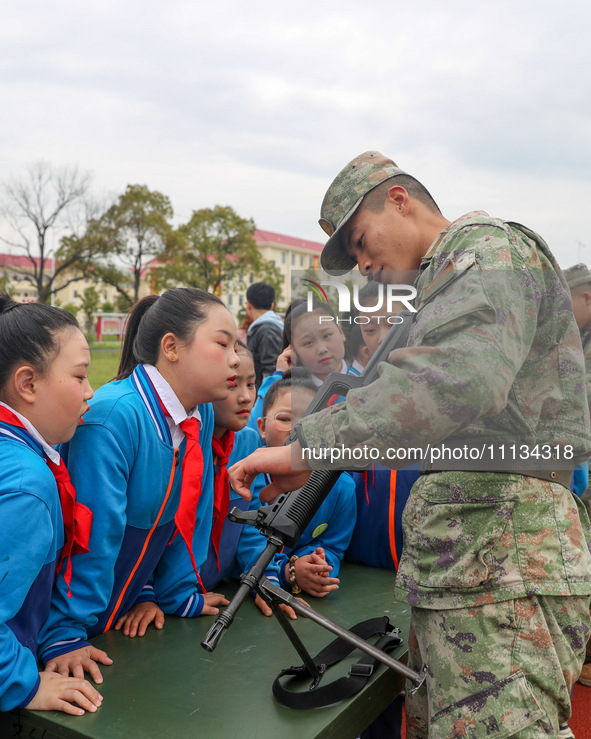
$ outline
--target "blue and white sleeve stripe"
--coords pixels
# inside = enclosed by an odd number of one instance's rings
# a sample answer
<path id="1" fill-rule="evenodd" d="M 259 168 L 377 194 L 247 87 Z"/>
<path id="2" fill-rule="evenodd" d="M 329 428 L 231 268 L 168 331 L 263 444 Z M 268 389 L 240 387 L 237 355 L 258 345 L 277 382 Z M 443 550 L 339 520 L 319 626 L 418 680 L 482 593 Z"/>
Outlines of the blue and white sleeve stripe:
<path id="1" fill-rule="evenodd" d="M 196 617 L 200 616 L 205 603 L 203 595 L 199 593 L 194 593 L 175 611 L 175 615 L 186 618 Z"/>
<path id="2" fill-rule="evenodd" d="M 44 664 L 46 664 L 53 659 L 63 654 L 82 648 L 86 646 L 90 646 L 90 642 L 86 641 L 81 638 L 73 638 L 75 639 L 63 640 L 50 644 L 43 653 L 41 657 Z"/>
<path id="3" fill-rule="evenodd" d="M 134 605 L 139 603 L 146 602 L 156 602 L 156 599 L 154 591 L 154 587 L 152 583 L 147 583 L 142 589 L 136 600 Z"/>

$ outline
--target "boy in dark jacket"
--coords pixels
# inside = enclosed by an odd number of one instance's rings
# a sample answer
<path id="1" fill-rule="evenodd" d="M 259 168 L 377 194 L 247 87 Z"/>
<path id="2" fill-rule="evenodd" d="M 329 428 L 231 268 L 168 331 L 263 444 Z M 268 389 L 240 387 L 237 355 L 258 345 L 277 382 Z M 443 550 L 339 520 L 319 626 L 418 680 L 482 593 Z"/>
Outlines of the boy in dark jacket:
<path id="1" fill-rule="evenodd" d="M 246 295 L 247 300 L 246 309 L 247 316 L 252 322 L 248 328 L 247 345 L 254 359 L 256 377 L 255 381 L 257 390 L 265 378 L 274 372 L 277 358 L 281 351 L 283 328 L 282 319 L 274 311 L 275 290 L 272 286 L 265 283 L 259 282 L 251 285 L 248 289 Z"/>

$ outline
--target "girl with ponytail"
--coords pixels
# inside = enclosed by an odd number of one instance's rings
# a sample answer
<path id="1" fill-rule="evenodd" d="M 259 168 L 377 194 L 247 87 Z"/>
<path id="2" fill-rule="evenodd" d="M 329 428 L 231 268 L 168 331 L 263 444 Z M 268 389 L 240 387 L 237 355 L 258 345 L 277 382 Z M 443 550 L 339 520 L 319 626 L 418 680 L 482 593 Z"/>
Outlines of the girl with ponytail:
<path id="1" fill-rule="evenodd" d="M 88 555 L 72 557 L 72 599 L 60 583 L 54 590 L 50 614 L 40 638 L 41 656 L 48 670 L 82 677 L 86 669 L 97 683 L 103 680 L 97 661 L 108 664 L 103 658 L 96 659 L 89 638 L 126 623 L 125 632 L 130 634 L 127 614 L 131 608 L 141 636 L 153 616 L 156 600 L 164 612 L 185 616 L 218 613 L 217 604 L 228 602 L 218 593 L 200 594 L 198 566 L 206 559 L 213 514 L 213 491 L 211 449 L 213 426 L 212 401 L 225 399 L 235 383 L 239 359 L 235 351 L 237 330 L 234 318 L 215 295 L 195 288 L 177 288 L 159 296 L 149 295 L 138 302 L 130 314 L 117 379 L 98 389 L 84 424 L 62 451 L 80 498 L 95 514 Z M 190 577 L 179 578 L 178 571 L 189 558 Z M 156 626 L 162 626 L 162 618 L 156 618 Z M 150 618 L 141 615 L 144 607 Z"/>
<path id="2" fill-rule="evenodd" d="M 67 591 L 70 587 L 72 554 L 87 552 L 91 521 L 91 513 L 77 502 L 76 494 L 63 461 L 52 445 L 68 441 L 81 423 L 93 393 L 87 378 L 90 355 L 88 345 L 74 317 L 65 311 L 38 303 L 18 304 L 2 293 L 0 299 L 0 491 L 0 711 L 18 708 L 58 710 L 77 715 L 96 710 L 103 698 L 82 676 L 72 678 L 47 672 L 39 673 L 37 667 L 37 643 L 39 631 L 49 612 L 51 588 L 57 576 Z"/>

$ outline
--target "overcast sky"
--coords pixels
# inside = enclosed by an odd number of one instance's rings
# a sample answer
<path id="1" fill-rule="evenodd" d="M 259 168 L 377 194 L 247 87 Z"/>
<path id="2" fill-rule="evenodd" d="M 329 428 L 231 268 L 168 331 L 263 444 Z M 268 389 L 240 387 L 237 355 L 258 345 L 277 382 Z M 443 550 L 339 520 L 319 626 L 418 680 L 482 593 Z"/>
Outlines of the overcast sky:
<path id="1" fill-rule="evenodd" d="M 229 204 L 263 229 L 323 242 L 325 236 L 317 223 L 320 202 L 331 180 L 350 159 L 369 148 L 381 150 L 427 186 L 450 220 L 474 208 L 523 223 L 543 234 L 564 268 L 580 257 L 591 263 L 591 148 L 591 3 L 587 0 L 486 2 L 455 0 L 374 1 L 322 0 L 291 2 L 97 0 L 5 0 L 0 5 L 0 180 L 21 174 L 26 163 L 43 158 L 57 165 L 75 164 L 93 173 L 96 193 L 120 194 L 129 183 L 145 184 L 170 196 L 177 224 L 189 218 L 193 209 Z"/>

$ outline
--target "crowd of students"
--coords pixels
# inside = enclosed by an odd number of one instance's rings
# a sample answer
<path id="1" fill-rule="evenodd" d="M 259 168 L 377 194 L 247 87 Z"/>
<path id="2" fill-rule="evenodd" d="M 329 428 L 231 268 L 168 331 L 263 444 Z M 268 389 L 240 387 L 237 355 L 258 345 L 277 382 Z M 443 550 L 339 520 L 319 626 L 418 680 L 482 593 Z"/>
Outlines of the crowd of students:
<path id="1" fill-rule="evenodd" d="M 256 560 L 267 543 L 254 527 L 232 523 L 226 516 L 231 507 L 254 510 L 261 505 L 259 493 L 271 480 L 263 474 L 254 482 L 250 502 L 233 492 L 227 469 L 262 445 L 281 447 L 330 372 L 360 375 L 389 329 L 386 312 L 374 311 L 365 325 L 338 324 L 329 304 L 293 301 L 278 334 L 270 286 L 254 285 L 246 298 L 252 321 L 244 344 L 231 314 L 215 295 L 198 289 L 180 288 L 139 300 L 129 318 L 118 375 L 94 394 L 87 379 L 91 351 L 75 320 L 68 312 L 40 304 L 18 304 L 0 295 L 0 489 L 0 711 L 26 707 L 78 714 L 99 709 L 103 696 L 84 676 L 87 672 L 97 686 L 104 680 L 100 668 L 113 662 L 106 653 L 92 646 L 92 637 L 113 628 L 128 637 L 143 636 L 150 624 L 163 629 L 168 614 L 186 618 L 215 615 L 228 601 L 222 593 L 224 578 L 241 576 Z M 419 470 L 409 468 L 396 471 L 376 468 L 342 475 L 293 549 L 278 553 L 265 573 L 274 583 L 303 597 L 323 597 L 338 588 L 341 560 L 396 570 L 402 551 L 402 512 Z M 363 736 L 371 738 L 400 735 L 401 703 L 398 699 Z M 376 284 L 370 282 L 359 293 L 363 306 L 375 305 Z M 256 604 L 267 617 L 272 609 L 257 595 Z"/>
<path id="2" fill-rule="evenodd" d="M 4 472 L 0 485 L 0 711 L 22 708 L 61 710 L 75 715 L 98 710 L 103 700 L 98 690 L 84 677 L 87 672 L 97 686 L 103 681 L 102 667 L 113 662 L 106 653 L 92 646 L 92 637 L 113 628 L 128 637 L 143 636 L 150 624 L 163 629 L 168 614 L 184 617 L 215 615 L 228 601 L 221 592 L 224 578 L 237 577 L 254 563 L 267 543 L 255 528 L 228 521 L 228 508 L 257 509 L 260 492 L 270 481 L 263 475 L 252 485 L 252 501 L 238 496 L 230 486 L 228 468 L 262 445 L 281 446 L 330 372 L 359 374 L 380 342 L 367 330 L 348 339 L 335 321 L 321 322 L 319 316 L 334 316 L 328 304 L 314 304 L 312 313 L 302 300 L 290 306 L 269 368 L 266 332 L 277 338 L 277 321 L 263 317 L 272 310 L 268 289 L 254 286 L 255 317 L 245 343 L 239 340 L 235 320 L 217 296 L 199 289 L 181 288 L 141 299 L 130 313 L 118 375 L 94 394 L 87 379 L 91 351 L 73 316 L 63 310 L 36 303 L 20 304 L 0 295 L 0 463 Z M 402 546 L 401 513 L 418 471 L 375 470 L 342 475 L 293 549 L 278 553 L 265 574 L 275 583 L 303 597 L 322 597 L 338 589 L 341 560 L 396 569 Z M 257 596 L 256 603 L 264 615 L 272 615 L 269 606 Z M 267 302 L 266 308 L 257 303 L 257 288 Z"/>

